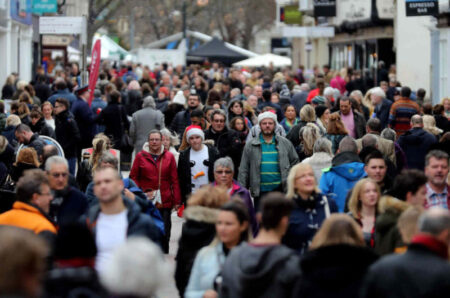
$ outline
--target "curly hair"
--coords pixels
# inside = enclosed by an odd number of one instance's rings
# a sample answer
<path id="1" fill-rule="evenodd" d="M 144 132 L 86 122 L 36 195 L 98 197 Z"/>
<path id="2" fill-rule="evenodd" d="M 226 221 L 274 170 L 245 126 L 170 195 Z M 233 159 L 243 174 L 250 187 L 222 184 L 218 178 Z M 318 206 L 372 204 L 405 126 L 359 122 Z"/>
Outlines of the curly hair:
<path id="1" fill-rule="evenodd" d="M 348 133 L 343 122 L 342 121 L 340 116 L 339 113 L 333 113 L 330 115 L 329 122 L 327 128 L 327 134 L 343 135 L 347 135 Z"/>

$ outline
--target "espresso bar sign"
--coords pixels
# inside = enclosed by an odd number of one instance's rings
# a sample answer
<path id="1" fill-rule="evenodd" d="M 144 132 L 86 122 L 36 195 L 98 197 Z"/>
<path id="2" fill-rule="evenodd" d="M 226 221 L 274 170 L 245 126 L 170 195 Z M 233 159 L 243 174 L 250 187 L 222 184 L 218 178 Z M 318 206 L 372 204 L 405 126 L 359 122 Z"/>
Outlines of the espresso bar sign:
<path id="1" fill-rule="evenodd" d="M 439 15 L 438 0 L 406 0 L 406 16 L 422 16 Z"/>
<path id="2" fill-rule="evenodd" d="M 332 17 L 336 16 L 336 0 L 314 0 L 314 16 L 317 17 Z"/>

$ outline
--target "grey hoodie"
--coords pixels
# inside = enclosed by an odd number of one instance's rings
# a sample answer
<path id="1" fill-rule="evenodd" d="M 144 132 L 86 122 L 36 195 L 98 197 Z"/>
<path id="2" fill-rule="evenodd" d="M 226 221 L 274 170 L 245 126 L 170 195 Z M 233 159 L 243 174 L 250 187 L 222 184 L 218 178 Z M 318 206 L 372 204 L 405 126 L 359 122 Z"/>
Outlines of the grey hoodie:
<path id="1" fill-rule="evenodd" d="M 246 298 L 251 297 L 288 297 L 292 296 L 292 292 L 295 285 L 300 279 L 300 273 L 299 258 L 295 252 L 283 245 L 279 245 L 257 246 L 246 243 L 242 243 L 241 245 L 233 249 L 225 262 L 222 273 L 223 281 L 220 293 L 220 297 Z"/>

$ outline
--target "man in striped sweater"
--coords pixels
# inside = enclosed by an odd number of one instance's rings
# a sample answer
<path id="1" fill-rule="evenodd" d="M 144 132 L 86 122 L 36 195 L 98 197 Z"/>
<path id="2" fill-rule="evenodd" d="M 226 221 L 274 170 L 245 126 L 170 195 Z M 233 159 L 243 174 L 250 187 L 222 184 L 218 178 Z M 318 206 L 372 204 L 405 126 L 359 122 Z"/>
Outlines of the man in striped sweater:
<path id="1" fill-rule="evenodd" d="M 397 137 L 404 134 L 404 133 L 412 128 L 410 122 L 412 116 L 420 113 L 420 106 L 414 101 L 409 98 L 411 94 L 411 88 L 404 86 L 401 90 L 401 98 L 392 104 L 390 111 L 389 120 L 389 127 L 395 130 L 397 134 Z"/>

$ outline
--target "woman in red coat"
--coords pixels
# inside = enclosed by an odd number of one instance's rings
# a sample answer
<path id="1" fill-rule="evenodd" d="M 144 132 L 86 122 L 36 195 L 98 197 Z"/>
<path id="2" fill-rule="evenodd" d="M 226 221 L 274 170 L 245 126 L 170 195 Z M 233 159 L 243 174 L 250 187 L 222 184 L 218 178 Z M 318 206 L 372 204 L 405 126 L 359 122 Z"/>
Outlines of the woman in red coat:
<path id="1" fill-rule="evenodd" d="M 157 130 L 152 130 L 149 134 L 148 139 L 148 143 L 144 145 L 144 149 L 137 154 L 132 166 L 130 177 L 147 195 L 153 202 L 159 210 L 164 222 L 165 236 L 163 242 L 163 249 L 166 254 L 169 250 L 169 246 L 171 226 L 171 214 L 173 208 L 177 208 L 181 203 L 181 196 L 178 178 L 176 162 L 173 154 L 163 148 L 162 143 L 162 134 Z"/>

